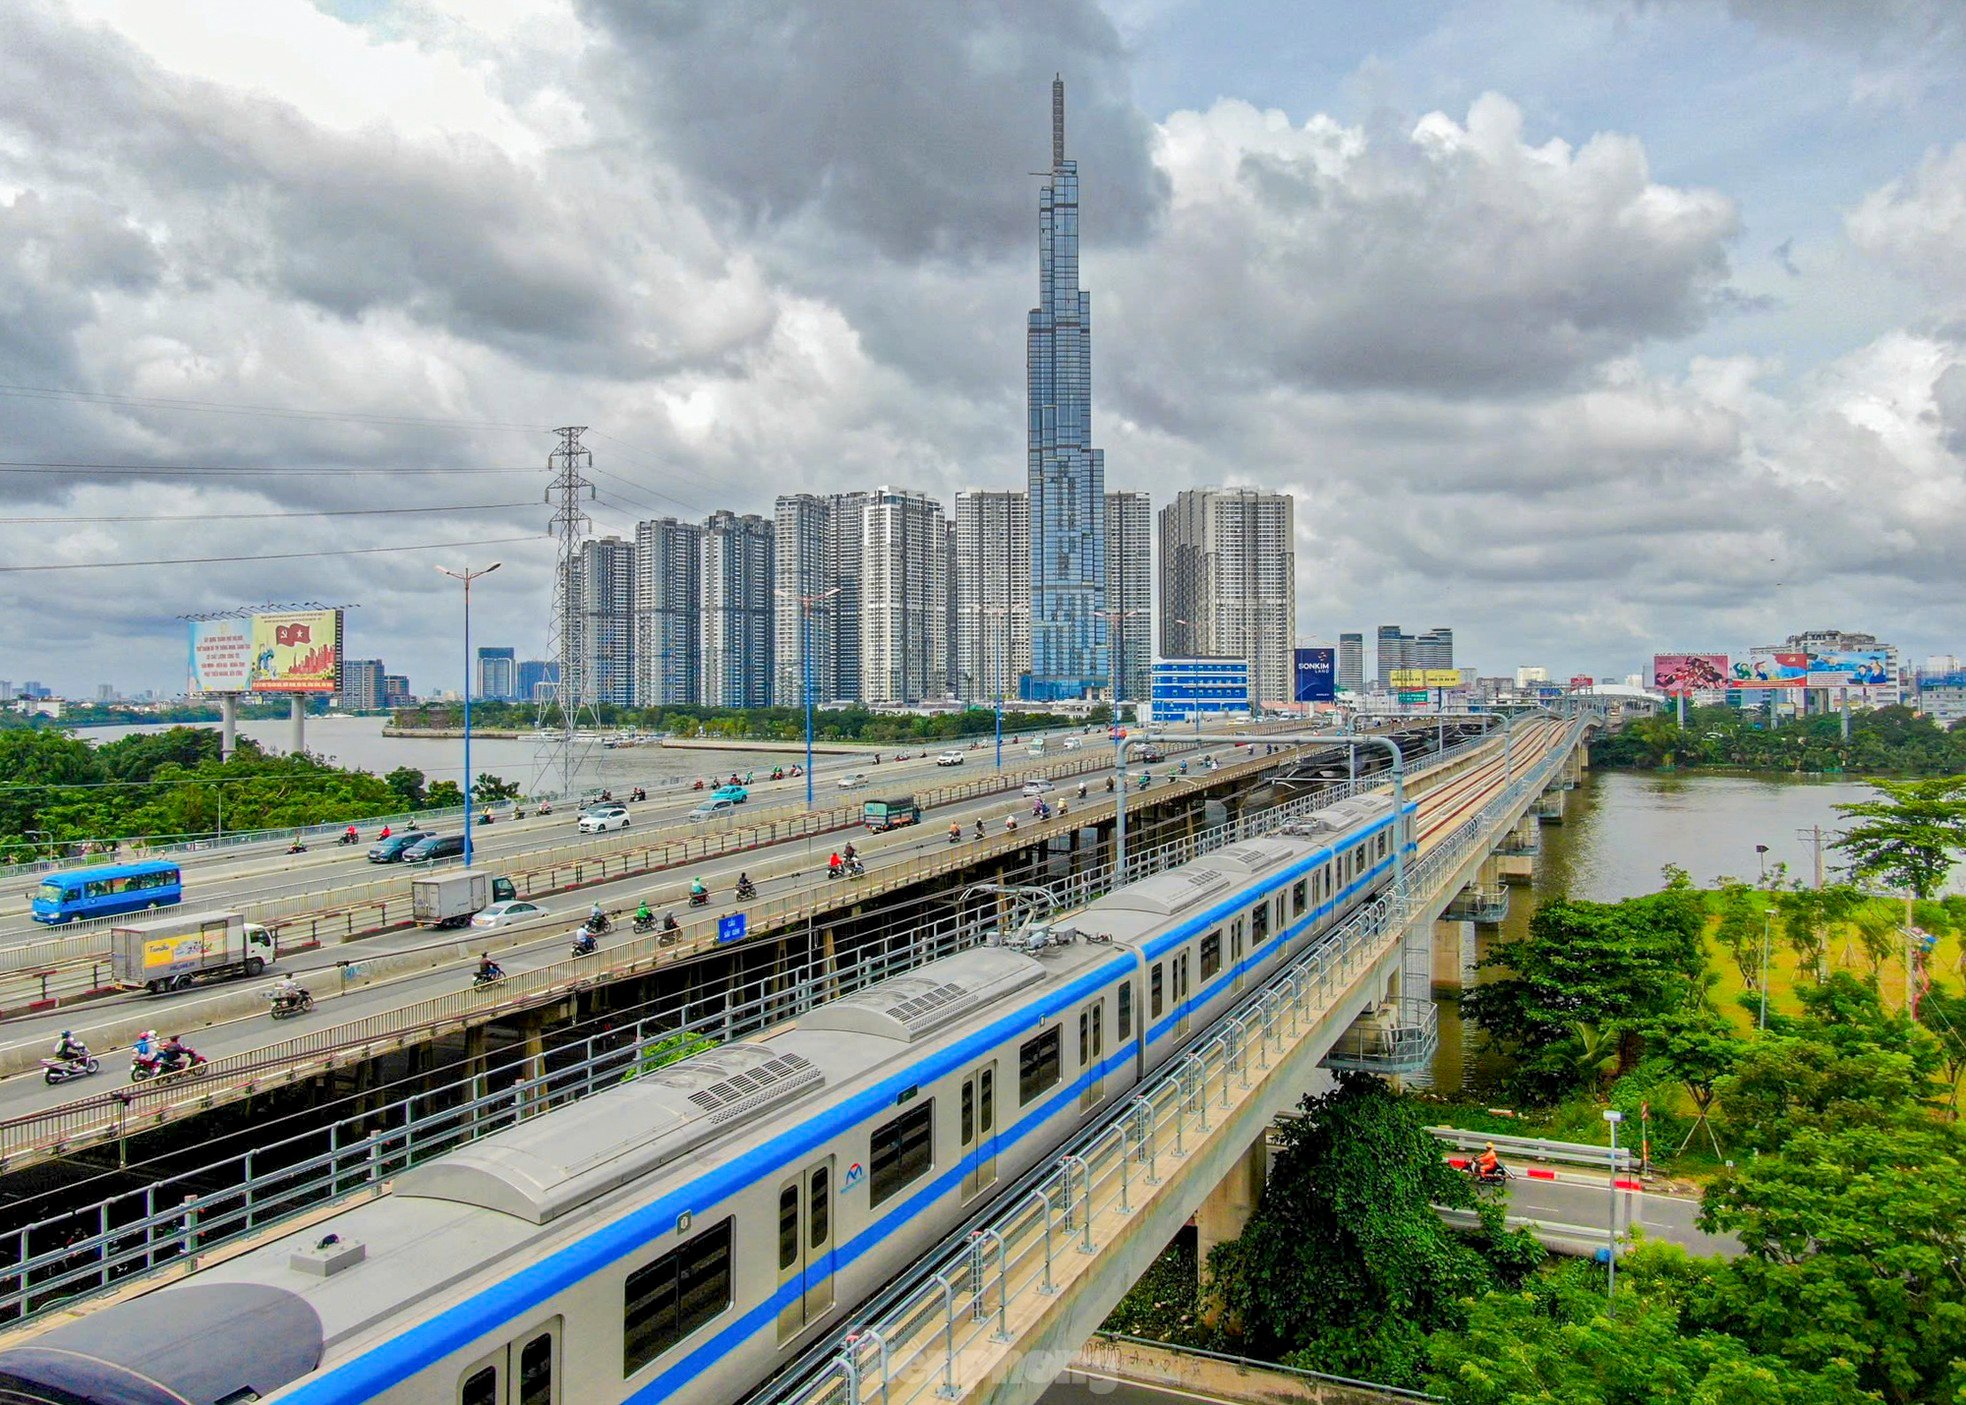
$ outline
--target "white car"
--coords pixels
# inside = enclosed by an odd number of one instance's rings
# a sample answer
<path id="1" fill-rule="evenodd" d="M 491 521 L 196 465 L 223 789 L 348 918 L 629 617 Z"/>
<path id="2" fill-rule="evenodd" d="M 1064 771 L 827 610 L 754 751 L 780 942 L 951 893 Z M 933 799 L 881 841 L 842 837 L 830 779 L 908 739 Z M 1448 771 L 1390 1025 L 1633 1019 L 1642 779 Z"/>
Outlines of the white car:
<path id="1" fill-rule="evenodd" d="M 1054 783 L 1048 779 L 1038 778 L 1026 782 L 1022 789 L 1022 794 L 1027 797 L 1041 796 L 1056 789 Z"/>
<path id="2" fill-rule="evenodd" d="M 620 805 L 601 805 L 590 809 L 581 815 L 578 824 L 578 831 L 583 834 L 599 833 L 619 829 L 626 829 L 629 825 L 629 814 L 626 808 Z"/>
<path id="3" fill-rule="evenodd" d="M 1062 749 L 1068 751 L 1080 749 L 1082 744 L 1078 738 L 1066 738 L 1062 744 Z"/>
<path id="4" fill-rule="evenodd" d="M 539 904 L 522 900 L 508 900 L 493 903 L 472 916 L 469 924 L 475 928 L 499 928 L 543 915 L 546 910 Z"/>
<path id="5" fill-rule="evenodd" d="M 835 784 L 841 789 L 852 789 L 865 787 L 870 783 L 867 774 L 860 772 L 854 772 L 840 776 Z"/>
<path id="6" fill-rule="evenodd" d="M 713 797 L 703 801 L 688 813 L 688 818 L 693 822 L 700 823 L 711 819 L 730 815 L 736 808 L 738 802 L 727 797 Z"/>
<path id="7" fill-rule="evenodd" d="M 959 766 L 965 764 L 965 758 L 962 752 L 956 751 L 945 751 L 937 756 L 935 763 L 938 766 Z"/>

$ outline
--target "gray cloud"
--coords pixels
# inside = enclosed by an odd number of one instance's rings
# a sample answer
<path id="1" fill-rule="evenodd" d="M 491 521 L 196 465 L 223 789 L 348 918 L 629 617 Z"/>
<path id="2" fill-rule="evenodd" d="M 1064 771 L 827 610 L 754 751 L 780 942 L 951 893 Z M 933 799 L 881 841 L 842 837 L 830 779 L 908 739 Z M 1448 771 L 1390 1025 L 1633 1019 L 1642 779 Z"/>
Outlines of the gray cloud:
<path id="1" fill-rule="evenodd" d="M 1095 241 L 1135 240 L 1149 227 L 1164 195 L 1147 155 L 1151 126 L 1129 100 L 1124 53 L 1110 22 L 1090 0 L 1019 0 L 993 5 L 946 5 L 887 0 L 841 5 L 822 0 L 733 0 L 707 5 L 684 0 L 581 0 L 581 10 L 615 40 L 611 61 L 601 66 L 660 155 L 678 160 L 761 228 L 811 219 L 852 234 L 893 259 L 997 257 L 1029 246 L 1037 183 L 1028 173 L 1049 167 L 1050 82 L 1056 71 L 1066 78 L 1068 151 L 1083 171 L 1087 237 Z"/>

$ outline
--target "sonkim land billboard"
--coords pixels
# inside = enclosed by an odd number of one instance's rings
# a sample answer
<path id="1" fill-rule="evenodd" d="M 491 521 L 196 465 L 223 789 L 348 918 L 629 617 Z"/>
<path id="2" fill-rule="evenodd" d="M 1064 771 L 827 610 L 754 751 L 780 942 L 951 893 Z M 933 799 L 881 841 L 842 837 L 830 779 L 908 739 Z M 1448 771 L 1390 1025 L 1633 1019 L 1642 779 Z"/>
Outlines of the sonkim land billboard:
<path id="1" fill-rule="evenodd" d="M 1726 689 L 1729 685 L 1730 663 L 1725 654 L 1655 654 L 1653 661 L 1653 685 L 1668 695 L 1687 694 L 1700 691 Z"/>
<path id="2" fill-rule="evenodd" d="M 190 628 L 188 692 L 195 693 L 331 693 L 340 691 L 342 612 L 327 609 L 269 612 L 238 619 L 193 621 Z"/>
<path id="3" fill-rule="evenodd" d="M 1293 698 L 1297 703 L 1335 701 L 1335 650 L 1328 647 L 1299 647 L 1294 650 L 1294 683 Z"/>

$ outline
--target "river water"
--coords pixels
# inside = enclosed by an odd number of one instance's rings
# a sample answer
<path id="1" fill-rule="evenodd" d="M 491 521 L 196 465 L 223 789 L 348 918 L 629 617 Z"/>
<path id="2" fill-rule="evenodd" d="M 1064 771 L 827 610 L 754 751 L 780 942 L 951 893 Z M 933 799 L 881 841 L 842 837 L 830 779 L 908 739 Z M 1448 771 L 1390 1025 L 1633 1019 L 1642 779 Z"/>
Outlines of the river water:
<path id="1" fill-rule="evenodd" d="M 619 793 L 637 784 L 653 789 L 662 782 L 753 771 L 768 773 L 773 766 L 804 762 L 801 742 L 777 749 L 728 751 L 648 745 L 610 750 L 595 742 L 589 746 L 581 774 L 586 788 L 606 787 Z M 383 737 L 384 717 L 325 716 L 306 719 L 305 738 L 308 751 L 338 765 L 383 774 L 401 765 L 421 770 L 429 782 L 463 779 L 462 739 Z M 473 736 L 472 770 L 518 782 L 524 791 L 557 790 L 557 784 L 541 783 L 543 741 Z M 271 752 L 286 752 L 290 736 L 289 720 L 241 720 L 237 730 Z M 99 745 L 133 733 L 163 731 L 167 727 L 148 725 L 81 728 L 76 734 Z"/>
<path id="2" fill-rule="evenodd" d="M 1812 879 L 1815 865 L 1810 827 L 1821 826 L 1827 839 L 1845 825 L 1835 807 L 1876 796 L 1863 782 L 1682 773 L 1587 771 L 1582 786 L 1567 795 L 1563 822 L 1543 824 L 1533 885 L 1512 884 L 1509 914 L 1500 926 L 1475 925 L 1462 964 L 1484 957 L 1500 939 L 1525 935 L 1537 901 L 1557 896 L 1609 902 L 1658 890 L 1667 863 L 1686 869 L 1697 886 L 1712 886 L 1721 876 L 1757 881 L 1763 860 L 1755 845 L 1766 844 L 1768 869 L 1785 864 L 1788 878 Z M 1480 1031 L 1464 1026 L 1454 1000 L 1439 1003 L 1441 1044 L 1432 1072 L 1432 1087 L 1485 1091 L 1498 1073 L 1495 1061 L 1483 1053 Z M 1825 847 L 1827 876 L 1834 881 L 1840 855 Z"/>

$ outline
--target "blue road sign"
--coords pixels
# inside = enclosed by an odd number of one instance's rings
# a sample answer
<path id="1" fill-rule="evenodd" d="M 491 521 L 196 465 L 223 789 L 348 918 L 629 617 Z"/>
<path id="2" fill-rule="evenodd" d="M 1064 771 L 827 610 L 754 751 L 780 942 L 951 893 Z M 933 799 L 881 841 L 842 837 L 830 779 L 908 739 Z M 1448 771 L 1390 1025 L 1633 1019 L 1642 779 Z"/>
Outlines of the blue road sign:
<path id="1" fill-rule="evenodd" d="M 746 934 L 747 923 L 746 914 L 738 913 L 720 917 L 718 921 L 718 942 L 723 943 L 742 941 Z"/>

